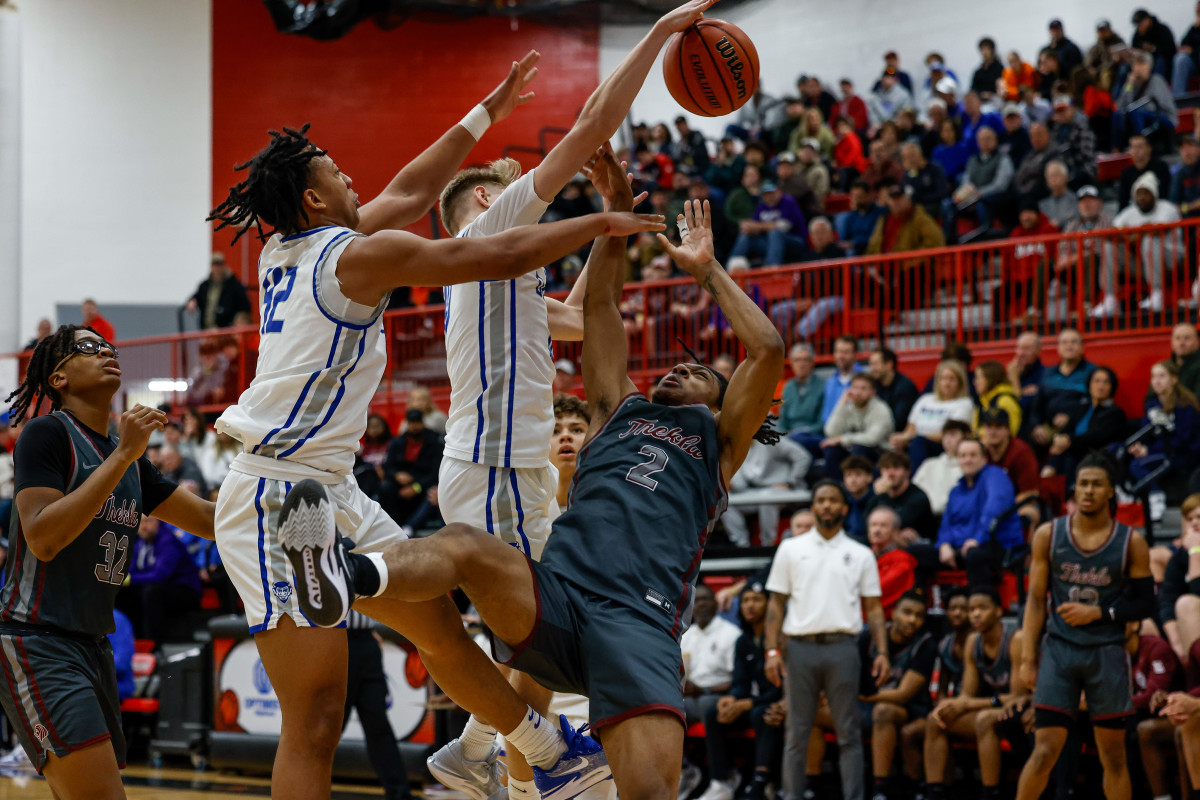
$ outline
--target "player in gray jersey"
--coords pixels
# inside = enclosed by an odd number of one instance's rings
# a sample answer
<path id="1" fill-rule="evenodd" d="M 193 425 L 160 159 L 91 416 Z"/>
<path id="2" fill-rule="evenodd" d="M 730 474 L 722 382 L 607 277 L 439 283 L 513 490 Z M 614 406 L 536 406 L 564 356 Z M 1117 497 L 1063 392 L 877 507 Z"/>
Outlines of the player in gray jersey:
<path id="1" fill-rule="evenodd" d="M 143 455 L 151 432 L 164 429 L 167 419 L 161 411 L 137 405 L 121 416 L 117 441 L 107 435 L 112 399 L 122 386 L 117 350 L 89 327 L 63 326 L 36 346 L 23 383 L 9 398 L 16 423 L 30 415 L 15 450 L 15 504 L 5 584 L 0 595 L 0 704 L 26 753 L 59 800 L 125 798 L 119 771 L 126 761 L 114 658 L 106 634 L 114 631 L 114 601 L 119 588 L 126 581 L 130 544 L 135 538 L 144 512 L 205 538 L 213 539 L 214 506 L 164 478 Z M 44 399 L 50 400 L 51 414 L 36 416 Z"/>
<path id="2" fill-rule="evenodd" d="M 584 313 L 583 378 L 592 414 L 588 442 L 580 455 L 569 510 L 556 521 L 540 564 L 485 532 L 463 525 L 450 526 L 431 538 L 395 544 L 385 553 L 386 574 L 371 561 L 345 552 L 332 527 L 296 532 L 288 547 L 295 560 L 309 560 L 318 568 L 319 602 L 314 606 L 307 582 L 297 590 L 306 613 L 318 624 L 335 625 L 345 613 L 329 599 L 375 594 L 412 601 L 436 597 L 461 586 L 491 630 L 494 654 L 550 688 L 588 695 L 592 723 L 600 733 L 619 793 L 624 800 L 662 800 L 677 795 L 684 735 L 679 636 L 689 619 L 694 583 L 706 539 L 726 503 L 725 485 L 743 461 L 768 412 L 783 363 L 784 345 L 775 327 L 714 259 L 709 205 L 687 203 L 681 247 L 659 237 L 668 254 L 716 299 L 748 354 L 727 383 L 712 369 L 692 362 L 676 365 L 645 400 L 627 374 L 627 343 L 618 307 L 623 279 L 623 239 L 602 236 L 593 247 Z M 600 191 L 622 209 L 633 202 L 622 169 L 607 154 L 593 181 L 620 181 L 622 193 Z M 308 506 L 326 504 L 320 485 L 306 482 L 291 490 Z"/>
<path id="3" fill-rule="evenodd" d="M 1131 788 L 1125 753 L 1125 720 L 1133 711 L 1128 657 L 1125 648 L 1125 623 L 1138 621 L 1154 612 L 1154 585 L 1149 569 L 1148 547 L 1141 534 L 1112 519 L 1115 502 L 1114 465 L 1101 453 L 1087 456 L 1077 468 L 1074 497 L 1077 513 L 1040 526 L 1033 537 L 1028 595 L 1022 632 L 1021 682 L 1034 687 L 1035 747 L 1021 774 L 1016 800 L 1033 800 L 1040 796 L 1063 747 L 1084 692 L 1104 773 L 1104 792 L 1107 800 L 1129 800 Z M 1047 610 L 1047 592 L 1052 604 Z"/>

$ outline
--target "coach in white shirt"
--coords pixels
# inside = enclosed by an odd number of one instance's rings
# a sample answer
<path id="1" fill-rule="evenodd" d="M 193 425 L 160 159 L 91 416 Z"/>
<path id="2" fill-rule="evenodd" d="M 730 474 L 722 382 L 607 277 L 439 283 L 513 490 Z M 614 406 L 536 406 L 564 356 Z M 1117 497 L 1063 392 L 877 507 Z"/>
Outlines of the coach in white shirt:
<path id="1" fill-rule="evenodd" d="M 859 705 L 861 665 L 856 639 L 862 628 L 863 610 L 878 654 L 871 669 L 877 686 L 886 680 L 890 669 L 885 621 L 880 599 L 880 584 L 875 559 L 870 550 L 846 536 L 841 527 L 849 506 L 842 486 L 832 481 L 820 481 L 813 490 L 812 511 L 816 519 L 816 534 L 788 539 L 780 544 L 766 584 L 771 596 L 768 608 L 764 643 L 767 650 L 766 675 L 777 686 L 787 679 L 787 741 L 782 778 L 785 800 L 801 800 L 805 791 L 805 767 L 808 743 L 821 692 L 825 693 L 834 721 L 840 751 L 839 764 L 844 800 L 864 800 L 864 766 Z M 788 637 L 786 660 L 779 651 L 783 635 Z"/>

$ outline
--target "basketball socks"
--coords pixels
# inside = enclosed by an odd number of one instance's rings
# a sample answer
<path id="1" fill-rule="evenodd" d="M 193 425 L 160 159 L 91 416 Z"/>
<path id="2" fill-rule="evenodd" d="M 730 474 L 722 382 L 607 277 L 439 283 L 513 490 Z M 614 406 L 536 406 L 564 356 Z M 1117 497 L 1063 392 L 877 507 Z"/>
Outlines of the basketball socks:
<path id="1" fill-rule="evenodd" d="M 527 708 L 527 713 L 515 730 L 505 735 L 506 741 L 523 754 L 528 764 L 543 769 L 547 769 L 555 764 L 566 750 L 566 744 L 558 728 L 531 708 Z"/>
<path id="2" fill-rule="evenodd" d="M 927 797 L 931 800 L 946 800 L 947 794 L 947 784 L 943 783 L 927 783 L 925 788 Z"/>
<path id="3" fill-rule="evenodd" d="M 459 739 L 463 747 L 463 756 L 470 761 L 483 761 L 489 756 L 495 741 L 497 731 L 479 720 L 473 714 L 469 719 Z"/>
<path id="4" fill-rule="evenodd" d="M 345 554 L 352 573 L 352 592 L 357 597 L 377 597 L 386 591 L 388 580 L 388 570 L 383 553 L 358 554 L 351 551 Z"/>
<path id="5" fill-rule="evenodd" d="M 510 773 L 507 785 L 509 800 L 537 800 L 540 796 L 535 786 L 534 780 L 523 781 L 513 778 Z"/>

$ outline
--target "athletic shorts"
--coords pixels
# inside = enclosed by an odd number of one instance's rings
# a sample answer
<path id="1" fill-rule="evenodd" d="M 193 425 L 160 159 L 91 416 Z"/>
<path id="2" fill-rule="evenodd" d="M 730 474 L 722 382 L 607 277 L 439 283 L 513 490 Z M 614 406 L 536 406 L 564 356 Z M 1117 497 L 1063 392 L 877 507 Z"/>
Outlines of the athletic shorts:
<path id="1" fill-rule="evenodd" d="M 558 473 L 552 465 L 538 468 L 506 468 L 483 465 L 446 456 L 441 463 L 438 486 L 440 511 L 445 522 L 468 524 L 499 536 L 501 540 L 519 549 L 528 557 L 539 560 L 551 531 L 552 522 L 560 513 L 557 501 Z"/>
<path id="2" fill-rule="evenodd" d="M 1088 711 L 1092 719 L 1097 721 L 1130 715 L 1133 711 L 1128 654 L 1123 644 L 1117 643 L 1095 646 L 1081 646 L 1068 643 L 1048 634 L 1043 641 L 1033 702 L 1035 707 L 1075 716 L 1078 710 L 1082 693 L 1086 693 Z"/>
<path id="3" fill-rule="evenodd" d="M 57 634 L 19 635 L 0 633 L 0 666 L 3 670 L 4 680 L 0 703 L 21 744 L 40 774 L 51 752 L 60 757 L 110 739 L 119 765 L 123 769 L 126 758 L 126 744 L 122 729 L 117 679 L 111 646 L 106 637 L 71 637 Z"/>
<path id="4" fill-rule="evenodd" d="M 284 615 L 289 616 L 298 627 L 312 626 L 304 616 L 295 597 L 295 579 L 278 537 L 278 520 L 285 496 L 294 484 L 292 480 L 254 475 L 237 469 L 236 465 L 221 486 L 216 506 L 216 543 L 223 563 L 244 605 L 251 634 L 275 628 Z M 340 534 L 353 540 L 355 553 L 383 552 L 389 545 L 407 538 L 400 527 L 379 505 L 360 490 L 353 476 L 340 477 L 329 473 L 320 473 L 326 478 L 321 481 L 335 507 L 335 521 Z M 296 481 L 308 476 L 295 475 Z"/>
<path id="5" fill-rule="evenodd" d="M 630 607 L 580 589 L 540 563 L 529 560 L 537 604 L 537 619 L 527 640 L 513 645 L 491 637 L 494 660 L 526 673 L 552 691 L 579 694 L 589 698 L 589 718 L 593 728 L 601 728 L 650 711 L 668 711 L 677 715 L 683 724 L 683 661 L 678 640 Z"/>

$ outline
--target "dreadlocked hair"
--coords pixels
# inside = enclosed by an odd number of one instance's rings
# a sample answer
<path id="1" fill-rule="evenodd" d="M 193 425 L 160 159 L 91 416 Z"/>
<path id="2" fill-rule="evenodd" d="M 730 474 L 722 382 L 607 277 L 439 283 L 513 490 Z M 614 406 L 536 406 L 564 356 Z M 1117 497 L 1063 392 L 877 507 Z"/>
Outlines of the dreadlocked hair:
<path id="1" fill-rule="evenodd" d="M 311 124 L 307 123 L 297 131 L 284 126 L 282 134 L 274 130 L 269 131 L 271 142 L 248 162 L 235 166 L 235 171 L 249 170 L 246 179 L 231 188 L 228 197 L 206 217 L 206 221 L 220 221 L 216 231 L 232 226 L 237 230 L 233 243 L 253 227 L 257 228 L 257 235 L 261 242 L 275 232 L 294 233 L 300 221 L 309 222 L 302 201 L 303 192 L 307 188 L 311 161 L 326 154 L 326 150 L 318 149 L 305 135 Z M 272 229 L 264 233 L 263 223 Z"/>
<path id="2" fill-rule="evenodd" d="M 28 417 L 37 416 L 43 399 L 49 398 L 53 410 L 58 410 L 63 402 L 59 392 L 49 384 L 49 378 L 60 361 L 72 353 L 77 331 L 84 330 L 99 334 L 89 326 L 64 325 L 37 344 L 30 359 L 24 380 L 4 401 L 10 404 L 11 423 L 15 425 Z"/>

